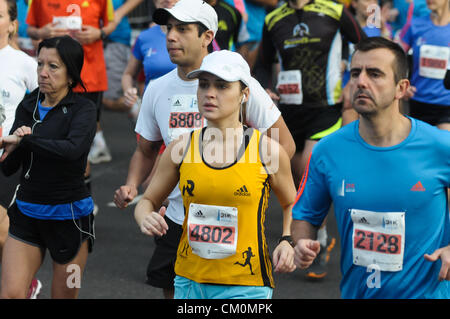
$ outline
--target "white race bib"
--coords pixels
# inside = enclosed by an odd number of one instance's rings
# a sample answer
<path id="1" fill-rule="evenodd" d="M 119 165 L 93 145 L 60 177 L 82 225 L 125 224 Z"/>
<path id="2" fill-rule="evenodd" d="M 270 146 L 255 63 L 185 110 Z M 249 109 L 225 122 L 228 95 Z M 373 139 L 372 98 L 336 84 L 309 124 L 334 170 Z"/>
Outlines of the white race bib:
<path id="1" fill-rule="evenodd" d="M 71 15 L 72 16 L 67 16 L 53 17 L 53 23 L 55 28 L 60 29 L 77 30 L 81 30 L 82 26 L 82 20 L 81 16 Z"/>
<path id="2" fill-rule="evenodd" d="M 280 96 L 280 103 L 285 104 L 293 104 L 300 105 L 303 103 L 302 82 L 302 78 L 300 70 L 292 70 L 288 71 L 281 71 L 278 75 L 278 80 L 276 88 Z"/>
<path id="3" fill-rule="evenodd" d="M 420 56 L 419 71 L 419 75 L 424 77 L 436 79 L 444 79 L 447 68 L 447 65 L 450 58 L 450 48 L 446 47 L 431 45 L 422 45 L 420 48 Z"/>
<path id="4" fill-rule="evenodd" d="M 353 256 L 353 264 L 366 267 L 370 265 L 378 265 L 382 271 L 389 271 L 394 272 L 403 270 L 404 247 L 405 235 L 405 212 L 391 212 L 385 213 L 375 212 L 353 209 L 351 209 L 351 216 L 353 223 L 352 248 Z"/>
<path id="5" fill-rule="evenodd" d="M 206 205 L 191 203 L 189 208 L 187 225 L 188 233 L 188 240 L 194 254 L 206 259 L 222 259 L 236 254 L 237 241 L 238 237 L 238 210 L 234 207 Z"/>
<path id="6" fill-rule="evenodd" d="M 198 109 L 197 99 L 197 95 L 173 95 L 171 102 L 171 111 L 169 119 L 169 123 L 168 134 L 171 143 L 175 139 L 182 134 L 190 132 L 194 129 L 201 128 L 206 124 L 206 119 L 203 118 Z"/>

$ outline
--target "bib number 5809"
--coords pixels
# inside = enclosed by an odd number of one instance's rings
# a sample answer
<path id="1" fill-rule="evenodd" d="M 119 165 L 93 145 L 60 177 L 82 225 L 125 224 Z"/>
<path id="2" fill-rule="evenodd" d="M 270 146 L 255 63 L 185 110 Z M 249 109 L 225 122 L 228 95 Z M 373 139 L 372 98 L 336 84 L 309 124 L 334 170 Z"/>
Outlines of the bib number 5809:
<path id="1" fill-rule="evenodd" d="M 203 122 L 202 115 L 198 112 L 173 112 L 170 114 L 169 127 L 172 128 L 199 128 L 203 126 Z"/>

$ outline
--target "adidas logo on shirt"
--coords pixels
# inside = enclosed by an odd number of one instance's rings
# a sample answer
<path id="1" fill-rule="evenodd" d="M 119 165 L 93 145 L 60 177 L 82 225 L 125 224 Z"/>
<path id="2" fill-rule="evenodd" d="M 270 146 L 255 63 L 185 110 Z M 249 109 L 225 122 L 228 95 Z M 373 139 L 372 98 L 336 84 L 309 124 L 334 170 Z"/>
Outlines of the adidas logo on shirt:
<path id="1" fill-rule="evenodd" d="M 194 213 L 195 218 L 196 217 L 199 217 L 204 218 L 205 217 L 201 210 L 200 210 Z"/>
<path id="2" fill-rule="evenodd" d="M 241 188 L 237 189 L 234 193 L 235 196 L 251 196 L 251 194 L 247 189 L 245 185 L 244 184 Z"/>
<path id="3" fill-rule="evenodd" d="M 410 190 L 416 192 L 424 192 L 426 190 L 423 186 L 421 182 L 420 181 L 414 185 Z"/>
<path id="4" fill-rule="evenodd" d="M 370 224 L 365 217 L 362 217 L 359 221 L 359 223 L 363 224 L 370 225 Z"/>

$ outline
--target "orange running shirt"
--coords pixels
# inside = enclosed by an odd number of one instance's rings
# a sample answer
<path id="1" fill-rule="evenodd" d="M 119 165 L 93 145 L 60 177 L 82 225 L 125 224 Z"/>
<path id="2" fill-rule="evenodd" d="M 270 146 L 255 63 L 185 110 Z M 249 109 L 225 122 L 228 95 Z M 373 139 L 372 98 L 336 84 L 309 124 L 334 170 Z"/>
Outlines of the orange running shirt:
<path id="1" fill-rule="evenodd" d="M 78 7 L 82 20 L 82 24 L 98 28 L 105 26 L 114 19 L 114 10 L 111 0 L 32 0 L 30 4 L 26 21 L 29 25 L 40 28 L 52 22 L 54 17 L 77 15 Z M 106 68 L 103 51 L 103 43 L 100 39 L 90 44 L 83 45 L 84 53 L 84 62 L 81 77 L 88 92 L 98 92 L 108 90 Z M 73 90 L 77 92 L 85 91 L 79 86 Z"/>

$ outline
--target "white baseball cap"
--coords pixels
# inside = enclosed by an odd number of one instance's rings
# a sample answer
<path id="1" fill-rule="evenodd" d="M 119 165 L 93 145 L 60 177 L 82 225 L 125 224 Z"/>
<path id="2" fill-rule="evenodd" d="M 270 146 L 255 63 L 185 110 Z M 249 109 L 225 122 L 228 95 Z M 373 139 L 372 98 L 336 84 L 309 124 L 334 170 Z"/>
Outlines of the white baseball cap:
<path id="1" fill-rule="evenodd" d="M 191 23 L 200 22 L 209 30 L 214 31 L 214 37 L 218 29 L 218 17 L 216 12 L 213 7 L 204 1 L 200 0 L 180 0 L 171 8 L 160 8 L 156 9 L 153 15 L 153 21 L 160 25 L 166 25 L 168 20 L 171 16 L 182 22 Z"/>
<path id="2" fill-rule="evenodd" d="M 203 60 L 200 68 L 191 72 L 187 76 L 188 78 L 193 79 L 198 77 L 200 73 L 205 72 L 211 73 L 228 82 L 241 81 L 248 87 L 250 83 L 251 77 L 250 69 L 248 64 L 242 56 L 241 54 L 227 50 L 221 50 L 219 51 L 215 51 L 207 55 Z"/>

